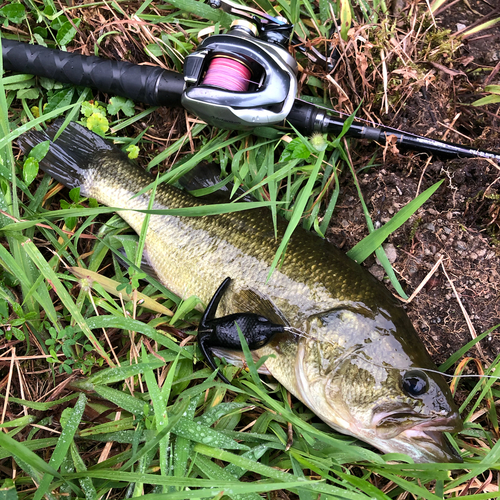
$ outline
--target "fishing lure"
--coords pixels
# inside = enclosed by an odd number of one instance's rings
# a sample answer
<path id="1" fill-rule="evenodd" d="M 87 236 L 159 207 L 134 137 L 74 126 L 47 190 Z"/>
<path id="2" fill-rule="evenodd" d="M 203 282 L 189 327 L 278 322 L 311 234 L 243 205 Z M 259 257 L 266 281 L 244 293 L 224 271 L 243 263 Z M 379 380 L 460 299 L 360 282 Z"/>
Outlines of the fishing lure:
<path id="1" fill-rule="evenodd" d="M 284 332 L 285 326 L 273 323 L 268 319 L 260 315 L 252 313 L 237 313 L 218 318 L 214 318 L 220 301 L 231 281 L 229 277 L 224 280 L 211 299 L 199 324 L 198 333 L 198 341 L 200 349 L 212 369 L 217 370 L 211 348 L 216 347 L 223 347 L 241 350 L 241 345 L 238 328 L 242 333 L 251 351 L 263 347 L 273 338 L 275 334 Z M 223 382 L 230 384 L 232 383 L 219 371 L 218 375 Z"/>

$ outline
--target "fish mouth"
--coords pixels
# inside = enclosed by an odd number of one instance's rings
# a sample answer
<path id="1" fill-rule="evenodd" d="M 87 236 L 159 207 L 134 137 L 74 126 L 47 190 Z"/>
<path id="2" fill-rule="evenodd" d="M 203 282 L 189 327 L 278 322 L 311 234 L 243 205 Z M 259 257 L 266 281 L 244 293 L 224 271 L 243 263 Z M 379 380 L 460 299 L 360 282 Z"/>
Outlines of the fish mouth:
<path id="1" fill-rule="evenodd" d="M 444 432 L 454 432 L 458 430 L 454 427 L 437 431 L 432 428 L 428 428 L 424 430 L 408 429 L 400 433 L 402 438 L 417 449 L 419 457 L 412 457 L 419 462 L 434 462 L 457 463 L 462 463 L 463 459 L 455 448 L 451 444 Z"/>
<path id="2" fill-rule="evenodd" d="M 376 430 L 378 437 L 387 439 L 383 451 L 390 452 L 400 452 L 408 454 L 416 463 L 429 462 L 462 463 L 463 459 L 449 441 L 444 432 L 454 433 L 462 430 L 463 424 L 457 412 L 452 413 L 446 416 L 426 417 L 407 412 L 390 414 L 379 420 Z M 385 428 L 388 421 L 392 423 L 393 432 L 390 436 Z"/>

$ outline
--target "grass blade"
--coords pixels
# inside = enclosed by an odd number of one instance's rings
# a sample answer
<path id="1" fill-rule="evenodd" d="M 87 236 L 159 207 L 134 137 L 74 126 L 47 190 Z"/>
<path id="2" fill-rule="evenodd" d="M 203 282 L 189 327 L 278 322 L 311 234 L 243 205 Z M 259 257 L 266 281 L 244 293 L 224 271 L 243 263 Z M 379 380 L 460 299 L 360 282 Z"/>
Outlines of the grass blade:
<path id="1" fill-rule="evenodd" d="M 83 415 L 87 400 L 86 396 L 82 393 L 80 394 L 74 407 L 65 417 L 66 422 L 50 459 L 49 464 L 52 467 L 57 470 L 61 465 L 67 454 L 73 441 L 74 436 L 77 430 Z M 34 496 L 34 500 L 41 500 L 47 491 L 53 478 L 53 476 L 49 474 L 45 474 Z"/>
<path id="2" fill-rule="evenodd" d="M 323 151 L 319 153 L 319 154 L 310 176 L 304 189 L 302 190 L 300 195 L 296 202 L 292 216 L 283 236 L 282 240 L 279 246 L 272 263 L 270 269 L 268 276 L 268 280 L 269 280 L 274 270 L 283 256 L 287 245 L 295 229 L 300 223 L 301 217 L 313 188 L 320 169 L 321 167 L 325 152 Z"/>
<path id="3" fill-rule="evenodd" d="M 70 295 L 53 270 L 49 265 L 33 242 L 26 239 L 22 245 L 26 252 L 44 276 L 48 283 L 50 283 L 62 302 L 68 310 L 72 317 L 80 327 L 94 347 L 97 352 L 110 366 L 115 366 L 86 323 L 80 312 L 76 307 Z"/>
<path id="4" fill-rule="evenodd" d="M 432 195 L 441 185 L 445 180 L 441 180 L 426 190 L 395 214 L 390 221 L 380 228 L 371 233 L 349 251 L 347 255 L 354 260 L 359 263 L 363 262 L 366 258 L 374 252 L 377 247 L 381 246 L 387 237 L 409 219 Z"/>

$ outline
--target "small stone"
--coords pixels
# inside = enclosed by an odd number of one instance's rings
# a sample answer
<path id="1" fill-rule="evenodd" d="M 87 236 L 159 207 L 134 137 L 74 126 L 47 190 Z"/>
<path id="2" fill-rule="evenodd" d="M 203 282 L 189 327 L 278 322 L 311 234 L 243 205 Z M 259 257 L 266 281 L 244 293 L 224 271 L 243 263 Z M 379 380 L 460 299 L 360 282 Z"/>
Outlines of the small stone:
<path id="1" fill-rule="evenodd" d="M 498 62 L 499 59 L 500 61 L 500 50 L 495 49 L 491 49 L 493 50 L 488 51 L 484 56 L 485 61 L 488 63 L 493 63 Z"/>
<path id="2" fill-rule="evenodd" d="M 382 281 L 385 275 L 385 273 L 384 269 L 380 266 L 376 264 L 374 264 L 369 268 L 369 272 L 380 281 Z"/>
<path id="3" fill-rule="evenodd" d="M 418 267 L 416 263 L 412 261 L 408 264 L 407 270 L 410 275 L 413 275 L 417 273 L 418 271 Z"/>
<path id="4" fill-rule="evenodd" d="M 471 252 L 470 257 L 471 259 L 476 260 L 478 259 L 478 254 L 474 252 Z"/>
<path id="5" fill-rule="evenodd" d="M 455 247 L 456 245 L 457 250 L 461 251 L 465 251 L 467 248 L 467 244 L 462 241 L 457 241 Z"/>
<path id="6" fill-rule="evenodd" d="M 392 265 L 397 259 L 397 251 L 395 247 L 392 243 L 387 243 L 383 245 L 383 246 L 389 261 Z"/>
<path id="7" fill-rule="evenodd" d="M 424 225 L 424 228 L 428 230 L 428 231 L 435 232 L 435 225 L 433 223 L 429 223 Z"/>
<path id="8" fill-rule="evenodd" d="M 457 23 L 456 26 L 457 27 L 457 31 L 460 31 L 466 28 L 467 26 L 465 24 L 461 23 Z"/>
<path id="9" fill-rule="evenodd" d="M 450 233 L 451 235 L 452 230 L 448 227 L 444 227 L 443 229 L 445 233 L 449 235 Z"/>

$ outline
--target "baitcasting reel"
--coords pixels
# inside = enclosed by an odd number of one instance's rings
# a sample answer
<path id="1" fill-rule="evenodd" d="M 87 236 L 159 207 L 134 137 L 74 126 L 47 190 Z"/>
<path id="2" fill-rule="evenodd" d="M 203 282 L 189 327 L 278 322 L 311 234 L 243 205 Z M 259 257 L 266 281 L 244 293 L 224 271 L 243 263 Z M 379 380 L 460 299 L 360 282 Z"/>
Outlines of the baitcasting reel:
<path id="1" fill-rule="evenodd" d="M 280 16 L 276 18 L 252 9 L 235 4 L 227 0 L 212 0 L 211 6 L 246 18 L 234 21 L 229 32 L 225 34 L 211 36 L 202 42 L 196 51 L 186 57 L 184 67 L 185 88 L 181 99 L 183 107 L 213 126 L 230 129 L 248 129 L 261 126 L 283 124 L 294 104 L 297 92 L 297 63 L 287 50 L 293 26 Z"/>

